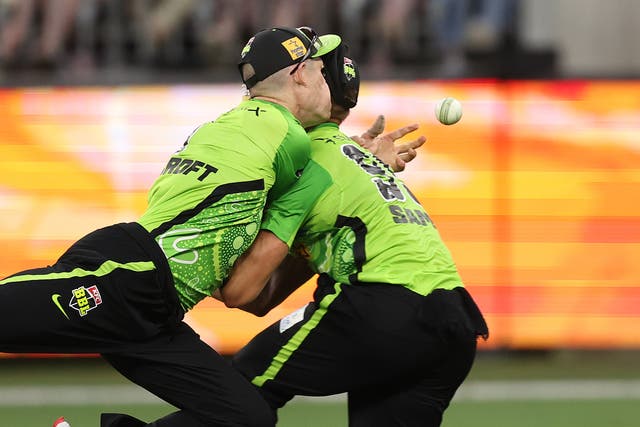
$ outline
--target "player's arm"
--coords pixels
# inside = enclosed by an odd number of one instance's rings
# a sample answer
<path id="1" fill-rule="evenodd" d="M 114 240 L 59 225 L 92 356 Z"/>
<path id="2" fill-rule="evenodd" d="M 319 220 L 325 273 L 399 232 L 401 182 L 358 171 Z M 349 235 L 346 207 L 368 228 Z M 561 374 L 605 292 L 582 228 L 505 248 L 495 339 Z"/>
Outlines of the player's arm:
<path id="1" fill-rule="evenodd" d="M 213 295 L 224 302 L 226 306 L 243 310 L 258 316 L 263 316 L 286 299 L 286 298 L 314 275 L 304 259 L 287 255 L 289 247 L 270 231 L 261 230 L 250 248 L 237 262 L 226 284 Z"/>
<path id="2" fill-rule="evenodd" d="M 228 308 L 240 308 L 247 306 L 259 297 L 265 288 L 267 282 L 272 274 L 287 256 L 290 247 L 271 232 L 261 230 L 249 249 L 237 261 L 227 281 L 221 289 L 218 295 Z"/>
<path id="3" fill-rule="evenodd" d="M 261 293 L 251 303 L 238 307 L 257 316 L 264 316 L 272 309 L 281 303 L 292 293 L 311 278 L 315 274 L 309 267 L 307 261 L 299 257 L 294 257 L 289 254 L 273 273 L 268 280 Z"/>
<path id="4" fill-rule="evenodd" d="M 311 159 L 305 168 L 299 180 L 286 192 L 274 200 L 265 213 L 261 226 L 261 230 L 249 249 L 237 260 L 226 283 L 214 297 L 220 299 L 229 307 L 245 309 L 247 311 L 265 314 L 264 307 L 273 307 L 272 298 L 279 298 L 276 289 L 268 289 L 263 292 L 271 276 L 287 255 L 297 233 L 315 203 L 331 184 L 331 176 L 319 165 Z M 270 286 L 278 287 L 279 281 L 275 280 Z M 259 297 L 265 300 L 253 302 Z M 287 295 L 292 291 L 281 291 Z M 249 304 L 254 303 L 255 307 Z"/>

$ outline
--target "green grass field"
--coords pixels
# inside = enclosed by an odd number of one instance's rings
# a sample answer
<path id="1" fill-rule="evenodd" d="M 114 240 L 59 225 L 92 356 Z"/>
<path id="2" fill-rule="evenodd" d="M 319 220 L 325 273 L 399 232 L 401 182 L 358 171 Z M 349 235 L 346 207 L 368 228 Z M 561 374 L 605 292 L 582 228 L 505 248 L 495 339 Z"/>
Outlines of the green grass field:
<path id="1" fill-rule="evenodd" d="M 640 394 L 640 355 L 636 352 L 554 352 L 513 354 L 481 353 L 469 378 L 445 415 L 444 427 L 633 427 L 638 425 Z M 135 388 L 99 359 L 56 359 L 48 360 L 0 359 L 0 427 L 48 427 L 59 415 L 64 415 L 74 427 L 97 426 L 99 412 L 126 412 L 143 419 L 151 420 L 171 411 L 173 407 L 160 403 L 145 392 Z M 346 427 L 346 399 L 339 397 L 328 399 L 295 399 L 280 412 L 280 427 Z"/>

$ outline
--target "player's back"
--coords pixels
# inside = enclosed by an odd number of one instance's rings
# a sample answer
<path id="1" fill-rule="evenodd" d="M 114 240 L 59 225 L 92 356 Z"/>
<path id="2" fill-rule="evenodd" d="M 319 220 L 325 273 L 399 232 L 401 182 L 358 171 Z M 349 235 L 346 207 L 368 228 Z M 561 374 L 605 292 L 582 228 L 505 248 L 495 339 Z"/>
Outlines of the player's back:
<path id="1" fill-rule="evenodd" d="M 293 183 L 308 160 L 309 152 L 308 137 L 300 125 L 288 111 L 279 105 L 259 100 L 248 100 L 211 122 L 201 125 L 187 140 L 181 149 L 172 156 L 153 185 L 148 196 L 148 207 L 139 222 L 150 231 L 167 221 L 171 221 L 184 210 L 193 208 L 214 194 L 222 195 L 242 192 L 260 185 L 255 182 L 261 182 L 265 192 L 274 187 L 274 194 L 283 191 Z"/>
<path id="2" fill-rule="evenodd" d="M 267 199 L 284 191 L 294 183 L 309 158 L 309 137 L 291 113 L 280 105 L 260 100 L 248 100 L 211 122 L 202 125 L 190 136 L 182 148 L 171 157 L 149 192 L 147 209 L 138 222 L 150 232 L 166 255 L 183 305 L 189 308 L 216 289 L 227 275 L 236 258 L 250 245 L 256 235 Z"/>
<path id="3" fill-rule="evenodd" d="M 425 296 L 436 288 L 448 289 L 463 285 L 451 256 L 431 219 L 401 179 L 394 174 L 390 168 L 365 149 L 357 145 L 341 132 L 335 124 L 323 124 L 311 131 L 311 161 L 316 163 L 330 175 L 332 183 L 317 201 L 301 229 L 300 240 L 318 272 L 326 272 L 336 280 L 344 283 L 365 282 L 389 283 L 403 285 Z"/>

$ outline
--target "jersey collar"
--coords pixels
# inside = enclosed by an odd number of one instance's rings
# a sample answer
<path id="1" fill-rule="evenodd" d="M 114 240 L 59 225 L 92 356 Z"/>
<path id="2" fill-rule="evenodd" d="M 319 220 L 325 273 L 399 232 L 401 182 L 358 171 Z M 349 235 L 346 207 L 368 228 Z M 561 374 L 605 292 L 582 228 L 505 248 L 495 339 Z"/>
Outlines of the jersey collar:
<path id="1" fill-rule="evenodd" d="M 332 122 L 328 121 L 330 122 L 325 122 L 317 125 L 313 127 L 307 129 L 308 132 L 311 132 L 310 131 L 322 128 L 333 128 L 339 130 L 339 125 L 336 123 Z"/>

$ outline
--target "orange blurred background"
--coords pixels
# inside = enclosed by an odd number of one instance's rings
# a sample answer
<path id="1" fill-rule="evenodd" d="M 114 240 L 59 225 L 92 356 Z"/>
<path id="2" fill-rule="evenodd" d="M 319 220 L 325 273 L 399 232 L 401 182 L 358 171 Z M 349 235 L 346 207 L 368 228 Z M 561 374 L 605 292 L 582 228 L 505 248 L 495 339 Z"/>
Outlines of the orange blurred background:
<path id="1" fill-rule="evenodd" d="M 359 104 L 345 124 L 346 133 L 361 134 L 380 113 L 386 114 L 388 131 L 415 121 L 429 140 L 401 175 L 424 205 L 451 250 L 465 282 L 490 321 L 491 337 L 481 348 L 640 348 L 640 137 L 640 83 L 628 81 L 462 81 L 363 83 Z M 21 270 L 51 264 L 73 241 L 96 228 L 117 222 L 135 221 L 146 205 L 146 192 L 170 156 L 199 124 L 213 119 L 239 102 L 242 93 L 237 85 L 0 89 L 0 263 L 0 278 Z M 186 319 L 220 353 L 233 353 L 261 329 L 308 302 L 314 284 L 309 283 L 263 319 L 225 308 L 212 299 L 200 303 Z M 445 126 L 436 122 L 433 109 L 437 100 L 448 95 L 463 102 L 464 116 L 457 125 Z"/>

